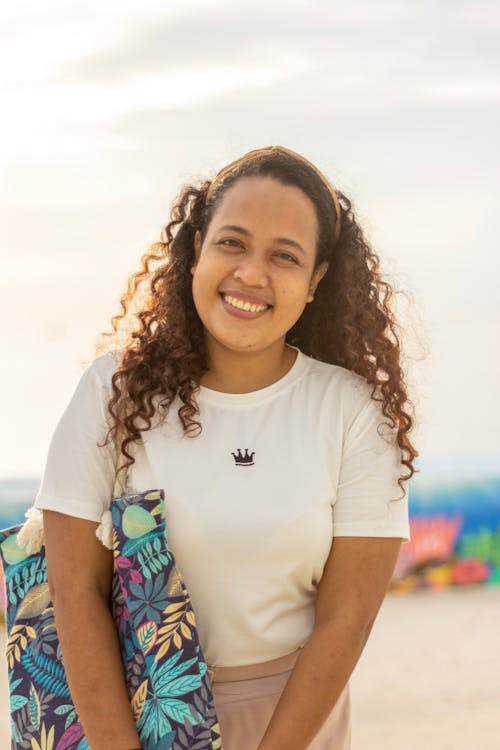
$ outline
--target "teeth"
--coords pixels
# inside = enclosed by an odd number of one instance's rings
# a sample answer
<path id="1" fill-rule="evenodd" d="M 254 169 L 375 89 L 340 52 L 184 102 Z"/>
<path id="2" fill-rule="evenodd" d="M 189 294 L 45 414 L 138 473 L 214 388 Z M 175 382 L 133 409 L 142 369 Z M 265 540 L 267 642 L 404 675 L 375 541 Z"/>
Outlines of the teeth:
<path id="1" fill-rule="evenodd" d="M 231 296 L 227 295 L 223 295 L 224 300 L 228 303 L 237 308 L 245 311 L 256 312 L 264 311 L 267 307 L 267 305 L 262 305 L 252 304 L 248 302 L 243 302 Z"/>

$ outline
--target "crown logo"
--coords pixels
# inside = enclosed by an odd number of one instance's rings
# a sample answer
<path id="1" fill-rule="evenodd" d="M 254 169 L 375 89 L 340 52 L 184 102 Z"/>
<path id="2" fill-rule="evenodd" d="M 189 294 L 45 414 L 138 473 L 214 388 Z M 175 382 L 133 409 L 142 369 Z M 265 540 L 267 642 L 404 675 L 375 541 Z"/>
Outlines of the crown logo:
<path id="1" fill-rule="evenodd" d="M 235 466 L 250 466 L 254 465 L 253 458 L 256 452 L 249 453 L 246 448 L 243 456 L 241 449 L 237 449 L 237 453 L 232 452 L 235 462 Z"/>

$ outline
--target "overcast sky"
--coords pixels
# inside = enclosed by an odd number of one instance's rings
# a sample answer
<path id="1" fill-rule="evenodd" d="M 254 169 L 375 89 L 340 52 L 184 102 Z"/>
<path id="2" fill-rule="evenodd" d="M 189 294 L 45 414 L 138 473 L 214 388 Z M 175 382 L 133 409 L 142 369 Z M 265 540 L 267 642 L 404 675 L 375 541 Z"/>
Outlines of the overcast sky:
<path id="1" fill-rule="evenodd" d="M 351 199 L 391 281 L 410 294 L 402 312 L 408 326 L 407 347 L 411 355 L 427 357 L 411 364 L 410 377 L 420 419 L 415 439 L 424 459 L 434 460 L 454 454 L 475 459 L 500 455 L 498 388 L 500 380 L 499 329 L 500 322 L 498 212 L 500 65 L 498 49 L 500 6 L 494 2 L 449 0 L 412 3 L 367 0 L 363 2 L 200 2 L 35 2 L 28 0 L 3 7 L 0 18 L 2 269 L 0 277 L 0 313 L 4 354 L 0 374 L 3 399 L 3 421 L 0 478 L 40 476 L 53 429 L 82 372 L 80 362 L 91 355 L 96 335 L 107 327 L 129 274 L 167 219 L 170 203 L 184 182 L 212 176 L 223 164 L 252 148 L 278 143 L 304 153 Z"/>

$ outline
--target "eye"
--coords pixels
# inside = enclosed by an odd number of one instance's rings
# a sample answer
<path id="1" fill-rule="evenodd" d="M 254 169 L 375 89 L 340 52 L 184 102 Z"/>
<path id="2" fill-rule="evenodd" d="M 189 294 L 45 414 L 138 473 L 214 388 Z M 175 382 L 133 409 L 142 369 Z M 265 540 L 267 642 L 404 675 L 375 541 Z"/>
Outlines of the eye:
<path id="1" fill-rule="evenodd" d="M 275 254 L 281 260 L 286 261 L 284 262 L 298 264 L 298 262 L 297 258 L 293 255 L 285 251 L 281 251 Z"/>
<path id="2" fill-rule="evenodd" d="M 232 238 L 227 238 L 217 242 L 216 244 L 224 246 L 235 247 L 240 247 L 241 243 L 237 240 Z"/>

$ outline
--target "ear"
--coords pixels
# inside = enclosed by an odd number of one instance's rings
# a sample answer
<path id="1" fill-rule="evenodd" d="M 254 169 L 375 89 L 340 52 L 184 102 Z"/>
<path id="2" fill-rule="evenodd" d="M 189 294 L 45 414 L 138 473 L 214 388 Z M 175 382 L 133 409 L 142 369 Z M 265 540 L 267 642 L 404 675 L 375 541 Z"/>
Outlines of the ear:
<path id="1" fill-rule="evenodd" d="M 329 266 L 328 262 L 325 261 L 318 266 L 313 273 L 311 279 L 307 301 L 308 303 L 313 301 L 315 292 L 318 285 L 321 280 L 326 273 Z"/>
<path id="2" fill-rule="evenodd" d="M 195 258 L 190 270 L 192 275 L 193 274 L 199 259 L 201 251 L 202 244 L 200 230 L 196 230 L 194 238 L 194 244 Z"/>

